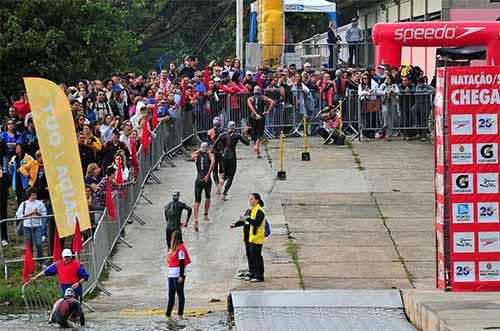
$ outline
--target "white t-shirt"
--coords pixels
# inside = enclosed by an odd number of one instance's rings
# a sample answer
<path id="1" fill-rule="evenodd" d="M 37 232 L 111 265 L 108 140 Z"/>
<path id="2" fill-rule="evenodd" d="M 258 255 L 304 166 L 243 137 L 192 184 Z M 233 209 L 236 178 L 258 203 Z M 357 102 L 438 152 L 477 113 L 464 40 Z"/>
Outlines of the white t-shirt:
<path id="1" fill-rule="evenodd" d="M 19 207 L 16 213 L 16 218 L 22 218 L 26 216 L 23 216 L 37 210 L 42 216 L 46 216 L 47 214 L 45 206 L 42 201 L 38 200 L 32 200 L 34 201 L 27 200 L 22 202 Z M 42 218 L 31 218 L 23 220 L 23 227 L 37 227 L 41 226 Z"/>

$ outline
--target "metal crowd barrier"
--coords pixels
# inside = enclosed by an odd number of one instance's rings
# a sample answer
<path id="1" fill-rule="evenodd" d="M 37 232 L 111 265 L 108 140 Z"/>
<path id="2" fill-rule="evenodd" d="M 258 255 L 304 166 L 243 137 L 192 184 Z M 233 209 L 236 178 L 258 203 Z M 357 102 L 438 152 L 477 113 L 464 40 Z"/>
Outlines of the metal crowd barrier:
<path id="1" fill-rule="evenodd" d="M 382 136 L 391 137 L 395 135 L 400 135 L 409 140 L 417 138 L 427 139 L 433 128 L 433 104 L 434 92 L 400 92 L 390 99 L 379 95 L 375 95 L 368 97 L 358 97 L 357 93 L 352 93 L 347 97 L 348 112 L 347 117 L 353 118 L 357 115 L 357 121 L 359 133 L 357 136 L 360 140 L 374 138 Z"/>
<path id="2" fill-rule="evenodd" d="M 138 150 L 139 168 L 136 185 L 129 186 L 125 193 L 115 191 L 113 195 L 117 216 L 117 220 L 111 219 L 106 210 L 93 212 L 98 220 L 95 228 L 84 243 L 78 258 L 90 275 L 88 282 L 83 284 L 84 296 L 98 288 L 106 294 L 111 295 L 98 280 L 107 264 L 117 270 L 122 270 L 111 259 L 111 253 L 118 240 L 131 247 L 124 239 L 122 235 L 127 223 L 134 220 L 141 224 L 145 223 L 133 212 L 142 197 L 151 203 L 143 194 L 143 189 L 150 177 L 157 177 L 152 174 L 155 167 L 161 166 L 162 161 L 169 154 L 181 148 L 188 141 L 194 137 L 195 129 L 193 125 L 193 119 L 192 112 L 179 111 L 178 117 L 168 122 L 162 122 L 155 130 L 156 137 L 152 140 L 149 150 L 150 152 L 146 155 L 142 147 Z M 57 279 L 52 278 L 43 280 L 43 282 L 49 282 L 50 293 L 41 293 L 42 283 L 37 281 L 23 286 L 22 291 L 27 311 L 34 316 L 46 316 L 56 299 L 61 296 Z M 21 249 L 14 253 L 15 258 L 4 258 L 6 249 L 0 247 L 0 251 L 2 255 L 2 263 L 6 271 L 8 263 L 22 262 L 24 253 Z M 8 219 L 1 222 L 13 223 L 20 220 Z M 41 258 L 52 260 L 52 256 L 45 256 Z"/>

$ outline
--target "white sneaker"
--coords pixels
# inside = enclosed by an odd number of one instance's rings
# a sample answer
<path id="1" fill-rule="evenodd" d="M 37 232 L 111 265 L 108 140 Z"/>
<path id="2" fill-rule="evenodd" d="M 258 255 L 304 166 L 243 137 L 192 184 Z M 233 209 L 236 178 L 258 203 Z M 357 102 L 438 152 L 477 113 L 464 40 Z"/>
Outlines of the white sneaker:
<path id="1" fill-rule="evenodd" d="M 8 244 L 9 244 L 7 240 L 3 239 L 1 242 L 2 247 L 8 246 Z"/>
<path id="2" fill-rule="evenodd" d="M 47 241 L 47 237 L 46 236 L 42 236 L 42 243 L 45 243 Z"/>

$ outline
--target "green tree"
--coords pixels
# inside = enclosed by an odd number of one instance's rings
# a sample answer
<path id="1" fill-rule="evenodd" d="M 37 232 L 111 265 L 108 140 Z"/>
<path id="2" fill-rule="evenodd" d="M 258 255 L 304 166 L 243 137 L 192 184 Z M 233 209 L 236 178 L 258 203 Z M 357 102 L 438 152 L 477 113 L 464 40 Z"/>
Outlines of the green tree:
<path id="1" fill-rule="evenodd" d="M 137 52 L 139 41 L 132 32 L 126 30 L 125 25 L 126 11 L 114 6 L 110 2 L 102 0 L 85 1 L 71 0 L 18 0 L 14 1 L 3 1 L 0 13 L 0 73 L 0 96 L 10 96 L 22 87 L 22 76 L 39 76 L 58 82 L 74 82 L 79 79 L 109 76 L 111 71 L 127 67 L 131 56 Z"/>

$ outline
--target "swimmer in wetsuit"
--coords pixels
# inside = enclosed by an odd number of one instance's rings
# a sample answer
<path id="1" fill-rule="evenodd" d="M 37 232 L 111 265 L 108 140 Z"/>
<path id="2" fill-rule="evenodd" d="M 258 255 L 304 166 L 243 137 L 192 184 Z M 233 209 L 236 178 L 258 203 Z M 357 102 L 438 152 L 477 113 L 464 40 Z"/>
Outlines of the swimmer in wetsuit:
<path id="1" fill-rule="evenodd" d="M 262 95 L 262 91 L 259 86 L 255 86 L 253 92 L 254 90 L 254 95 L 248 98 L 247 102 L 250 112 L 251 137 L 255 145 L 254 150 L 256 152 L 257 158 L 261 158 L 260 149 L 260 144 L 262 139 L 264 135 L 266 119 L 265 120 L 266 115 L 270 114 L 274 106 L 274 101 L 268 97 Z"/>
<path id="2" fill-rule="evenodd" d="M 192 209 L 185 203 L 180 200 L 180 193 L 177 189 L 172 192 L 172 200 L 165 207 L 165 219 L 167 223 L 166 230 L 166 238 L 168 249 L 171 245 L 171 237 L 173 232 L 182 228 L 180 227 L 187 227 L 192 213 Z M 181 222 L 181 219 L 183 210 L 187 210 L 187 216 L 185 222 Z"/>
<path id="3" fill-rule="evenodd" d="M 215 143 L 222 132 L 223 134 L 223 121 L 218 117 L 213 118 L 213 128 L 207 132 L 209 143 L 212 147 L 212 152 L 215 158 L 215 164 L 212 176 L 217 189 L 215 194 L 221 194 L 221 189 L 219 184 L 222 180 L 218 174 L 223 173 L 222 160 L 222 154 L 220 150 L 213 148 Z"/>
<path id="4" fill-rule="evenodd" d="M 85 326 L 85 318 L 81 306 L 80 302 L 74 297 L 74 290 L 71 288 L 67 288 L 64 294 L 64 298 L 59 299 L 54 305 L 50 318 L 49 323 L 55 323 L 59 324 L 63 328 L 71 328 L 72 326 L 68 323 L 68 319 L 74 322 L 78 320 L 81 326 Z"/>
<path id="5" fill-rule="evenodd" d="M 224 185 L 224 190 L 221 198 L 224 202 L 228 197 L 228 192 L 232 184 L 234 176 L 237 168 L 236 147 L 239 140 L 244 144 L 248 146 L 249 142 L 246 138 L 236 132 L 236 123 L 232 121 L 228 123 L 228 131 L 220 135 L 214 145 L 214 148 L 222 151 L 222 159 L 224 174 L 223 181 L 219 184 L 222 188 Z"/>
<path id="6" fill-rule="evenodd" d="M 203 191 L 205 192 L 204 221 L 209 221 L 208 215 L 210 206 L 211 190 L 212 184 L 211 177 L 215 164 L 215 158 L 213 153 L 209 152 L 209 147 L 208 143 L 204 142 L 200 145 L 200 149 L 196 151 L 192 154 L 192 158 L 195 162 L 197 171 L 197 175 L 195 181 L 195 192 L 194 215 L 195 224 L 194 225 L 195 232 L 199 230 L 198 215 L 199 217 L 199 208 L 201 201 Z"/>

